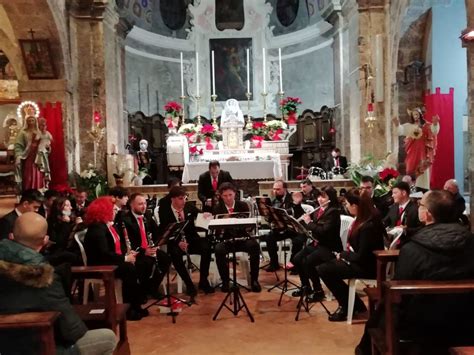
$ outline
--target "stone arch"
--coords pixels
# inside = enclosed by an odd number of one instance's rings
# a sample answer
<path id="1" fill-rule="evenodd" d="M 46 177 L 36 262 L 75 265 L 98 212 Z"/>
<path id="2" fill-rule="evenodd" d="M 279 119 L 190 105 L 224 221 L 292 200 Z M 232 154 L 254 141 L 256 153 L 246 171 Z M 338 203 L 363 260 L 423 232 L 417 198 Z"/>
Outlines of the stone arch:
<path id="1" fill-rule="evenodd" d="M 62 56 L 62 66 L 64 69 L 64 76 L 68 83 L 70 83 L 71 76 L 71 59 L 70 55 L 69 34 L 69 29 L 67 21 L 68 17 L 66 11 L 64 3 L 56 0 L 47 0 L 51 14 L 53 18 L 56 25 Z"/>

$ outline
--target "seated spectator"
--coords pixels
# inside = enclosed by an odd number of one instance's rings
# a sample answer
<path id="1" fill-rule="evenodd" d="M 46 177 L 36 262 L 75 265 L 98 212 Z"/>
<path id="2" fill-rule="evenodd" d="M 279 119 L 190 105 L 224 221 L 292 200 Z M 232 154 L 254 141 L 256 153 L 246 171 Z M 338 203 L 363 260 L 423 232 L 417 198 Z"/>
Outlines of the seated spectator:
<path id="1" fill-rule="evenodd" d="M 415 186 L 415 181 L 411 175 L 405 175 L 402 177 L 402 181 L 407 183 L 409 185 L 410 189 L 410 194 L 416 193 L 418 191 L 416 185 Z"/>
<path id="2" fill-rule="evenodd" d="M 88 197 L 88 193 L 86 189 L 81 187 L 78 187 L 75 192 L 74 194 L 74 198 L 71 202 L 73 211 L 76 216 L 83 218 L 86 212 L 87 207 L 89 204 Z"/>
<path id="3" fill-rule="evenodd" d="M 114 205 L 115 217 L 114 221 L 116 228 L 123 230 L 123 221 L 124 215 L 127 211 L 127 205 L 129 198 L 129 191 L 125 188 L 121 186 L 115 186 L 109 190 L 109 195 L 115 199 Z"/>
<path id="4" fill-rule="evenodd" d="M 24 213 L 29 212 L 38 212 L 39 209 L 43 200 L 41 194 L 38 190 L 32 189 L 23 191 L 19 204 L 15 208 L 15 209 L 8 213 L 2 218 L 0 220 L 0 240 L 5 239 L 11 237 L 10 234 L 12 233 L 14 224 L 17 218 Z"/>
<path id="5" fill-rule="evenodd" d="M 466 206 L 465 207 L 466 202 L 462 195 L 460 194 L 458 185 L 456 180 L 450 179 L 445 182 L 444 186 L 444 190 L 448 191 L 453 195 L 454 201 L 454 206 L 453 213 L 455 220 L 460 221 L 465 225 L 469 225 L 469 221 L 467 217 L 464 213 Z"/>
<path id="6" fill-rule="evenodd" d="M 362 176 L 359 187 L 363 190 L 367 192 L 372 199 L 375 206 L 380 213 L 381 217 L 383 218 L 387 215 L 389 208 L 393 203 L 390 193 L 382 196 L 374 196 L 374 181 L 373 177 L 365 175 L 367 176 Z"/>
<path id="7" fill-rule="evenodd" d="M 423 194 L 418 212 L 419 219 L 425 226 L 414 235 L 401 249 L 394 276 L 394 280 L 458 280 L 474 278 L 474 239 L 472 234 L 463 227 L 452 222 L 453 198 L 447 191 L 435 190 Z M 398 323 L 395 324 L 403 338 L 410 339 L 415 339 L 421 342 L 422 353 L 433 354 L 432 344 L 440 353 L 447 354 L 446 346 L 465 345 L 474 345 L 474 339 L 472 321 L 474 314 L 474 303 L 471 295 L 421 295 L 408 297 L 403 300 L 398 313 Z M 384 319 L 384 305 L 380 304 L 367 322 L 364 334 L 356 350 L 356 354 L 371 354 L 371 344 L 368 329 L 376 327 L 383 327 Z"/>
<path id="8" fill-rule="evenodd" d="M 57 353 L 74 354 L 78 352 L 82 354 L 112 354 L 116 344 L 116 338 L 114 332 L 109 329 L 88 330 L 71 305 L 62 287 L 60 278 L 39 252 L 48 241 L 46 220 L 37 213 L 27 212 L 17 218 L 14 227 L 14 240 L 0 240 L 0 282 L 1 286 L 0 299 L 0 314 L 6 314 L 38 311 L 57 311 L 61 313 L 55 324 L 55 338 L 57 346 Z M 38 354 L 38 346 L 32 333 L 25 330 L 4 332 L 0 336 L 0 354 Z"/>
<path id="9" fill-rule="evenodd" d="M 329 321 L 343 321 L 347 319 L 348 287 L 344 280 L 351 278 L 375 278 L 376 274 L 376 258 L 372 251 L 384 249 L 384 243 L 385 229 L 379 215 L 369 195 L 365 192 L 360 193 L 358 189 L 351 189 L 346 195 L 346 207 L 355 219 L 348 233 L 347 246 L 346 250 L 336 254 L 336 258 L 317 267 L 320 276 L 326 285 L 336 298 L 339 304 L 338 309 L 328 317 Z M 362 300 L 356 295 L 354 310 L 356 312 L 365 312 L 366 308 Z"/>
<path id="10" fill-rule="evenodd" d="M 60 195 L 59 191 L 53 190 L 47 190 L 44 194 L 44 200 L 38 211 L 38 213 L 44 217 L 44 218 L 48 219 L 52 205 L 55 199 L 59 197 Z"/>

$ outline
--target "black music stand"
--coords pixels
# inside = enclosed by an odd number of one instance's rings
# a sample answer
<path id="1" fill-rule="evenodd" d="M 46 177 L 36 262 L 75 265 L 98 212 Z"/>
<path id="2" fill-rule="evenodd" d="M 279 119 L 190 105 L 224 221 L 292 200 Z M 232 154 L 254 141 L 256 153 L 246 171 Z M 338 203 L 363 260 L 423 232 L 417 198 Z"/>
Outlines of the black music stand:
<path id="1" fill-rule="evenodd" d="M 278 228 L 284 228 L 299 233 L 300 231 L 294 226 L 294 222 L 298 223 L 295 219 L 288 215 L 287 211 L 283 209 L 266 206 L 270 211 L 272 217 Z M 284 263 L 284 279 L 276 284 L 267 291 L 270 292 L 276 288 L 281 289 L 281 292 L 278 304 L 279 307 L 281 304 L 282 298 L 285 293 L 291 290 L 298 289 L 301 287 L 288 279 L 288 270 L 286 266 L 287 262 L 287 252 L 286 237 L 283 241 Z M 293 288 L 289 288 L 288 285 L 294 286 Z"/>
<path id="2" fill-rule="evenodd" d="M 230 311 L 236 316 L 244 307 L 252 323 L 254 322 L 254 318 L 249 309 L 240 291 L 239 283 L 238 285 L 237 280 L 237 274 L 236 269 L 237 265 L 236 261 L 235 238 L 235 234 L 231 233 L 232 248 L 233 260 L 232 259 L 233 267 L 233 276 L 232 285 L 229 291 L 220 305 L 218 309 L 213 317 L 213 320 L 216 320 L 221 310 L 225 307 Z M 222 225 L 218 226 L 210 224 L 208 229 L 235 229 L 237 225 L 234 218 L 234 223 L 229 222 L 227 225 Z M 231 309 L 226 303 L 229 298 L 229 304 L 234 306 Z M 247 227 L 254 225 L 255 223 L 247 225 Z M 242 224 L 242 229 L 244 226 Z"/>
<path id="3" fill-rule="evenodd" d="M 176 323 L 176 317 L 178 313 L 173 311 L 172 307 L 179 302 L 187 305 L 191 306 L 193 302 L 192 300 L 188 301 L 185 300 L 172 295 L 170 291 L 170 267 L 167 271 L 166 282 L 166 293 L 165 298 L 167 302 L 167 306 L 171 310 L 166 314 L 172 317 L 172 324 Z M 189 221 L 184 221 L 182 222 L 170 223 L 167 227 L 158 244 L 158 246 L 164 245 L 171 241 L 178 239 L 180 235 L 186 226 Z M 155 305 L 159 305 L 160 300 L 156 300 L 145 308 L 147 309 Z M 167 252 L 170 257 L 169 248 L 167 248 Z"/>

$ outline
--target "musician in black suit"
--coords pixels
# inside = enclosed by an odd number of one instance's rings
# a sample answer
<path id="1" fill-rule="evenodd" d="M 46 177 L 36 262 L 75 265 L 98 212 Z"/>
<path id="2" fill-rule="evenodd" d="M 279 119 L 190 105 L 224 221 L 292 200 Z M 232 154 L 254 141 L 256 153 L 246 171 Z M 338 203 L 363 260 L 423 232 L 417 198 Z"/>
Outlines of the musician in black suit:
<path id="1" fill-rule="evenodd" d="M 390 208 L 388 213 L 383 220 L 384 225 L 391 228 L 396 227 L 400 227 L 404 228 L 404 233 L 400 239 L 401 243 L 405 242 L 420 229 L 421 225 L 418 216 L 418 205 L 410 199 L 410 186 L 405 182 L 401 181 L 394 185 L 392 189 L 392 195 L 394 203 Z"/>
<path id="2" fill-rule="evenodd" d="M 316 267 L 321 264 L 335 258 L 334 253 L 340 253 L 343 249 L 340 234 L 340 229 L 341 223 L 339 201 L 338 203 L 337 192 L 332 186 L 326 186 L 321 189 L 321 193 L 318 198 L 319 208 L 310 215 L 308 214 L 303 216 L 303 224 L 312 232 L 312 236 L 315 240 L 308 245 L 295 255 L 293 262 L 300 276 L 302 289 L 292 293 L 293 297 L 300 297 L 302 292 L 309 295 L 308 298 L 310 302 L 317 302 L 323 300 L 325 296 Z M 314 286 L 311 287 L 310 280 Z"/>
<path id="3" fill-rule="evenodd" d="M 38 213 L 46 219 L 48 219 L 50 211 L 54 201 L 59 197 L 60 197 L 60 193 L 57 191 L 53 190 L 49 189 L 51 190 L 47 190 L 44 194 L 44 199 L 38 211 Z"/>
<path id="4" fill-rule="evenodd" d="M 123 217 L 123 223 L 122 228 L 124 227 L 130 242 L 131 249 L 137 251 L 135 266 L 141 283 L 145 291 L 153 297 L 159 299 L 163 297 L 158 293 L 159 286 L 167 272 L 171 262 L 169 256 L 153 244 L 158 240 L 158 227 L 152 218 L 145 215 L 147 204 L 145 197 L 142 194 L 136 193 L 130 196 L 130 210 Z"/>
<path id="5" fill-rule="evenodd" d="M 123 235 L 120 230 L 116 229 L 113 222 L 114 218 L 114 206 L 111 196 L 103 196 L 93 201 L 88 208 L 85 217 L 85 222 L 88 227 L 84 242 L 84 248 L 86 252 L 88 265 L 117 265 L 116 276 L 122 280 L 122 290 L 124 303 L 130 303 L 130 308 L 127 312 L 127 319 L 132 320 L 139 320 L 143 317 L 148 315 L 148 311 L 141 308 L 141 304 L 145 302 L 145 295 L 140 283 L 138 281 L 138 276 L 135 264 L 137 252 L 128 249 Z"/>
<path id="6" fill-rule="evenodd" d="M 291 262 L 294 255 L 301 250 L 307 237 L 295 233 L 286 229 L 281 229 L 273 228 L 270 233 L 261 238 L 266 242 L 268 252 L 270 259 L 270 265 L 265 270 L 268 272 L 274 272 L 280 269 L 277 252 L 278 250 L 277 242 L 288 238 L 292 239 L 292 255 L 290 259 Z M 272 207 L 288 210 L 292 209 L 293 203 L 291 195 L 288 191 L 286 181 L 278 180 L 273 183 L 273 190 L 274 198 L 272 202 Z"/>
<path id="7" fill-rule="evenodd" d="M 9 238 L 10 233 L 12 233 L 14 224 L 17 218 L 22 214 L 28 212 L 38 212 L 40 205 L 41 207 L 42 198 L 41 194 L 38 190 L 32 189 L 23 191 L 19 204 L 15 208 L 0 219 L 0 240 L 3 239 Z"/>
<path id="8" fill-rule="evenodd" d="M 331 153 L 331 157 L 328 158 L 328 166 L 331 171 L 334 167 L 338 167 L 341 168 L 345 172 L 348 166 L 347 159 L 345 156 L 341 156 L 341 152 L 340 149 L 336 147 L 332 149 Z"/>
<path id="9" fill-rule="evenodd" d="M 184 188 L 176 186 L 170 190 L 169 195 L 171 202 L 170 207 L 159 209 L 160 231 L 160 235 L 164 232 L 169 224 L 183 221 L 187 221 L 188 223 L 184 230 L 185 242 L 182 237 L 175 240 L 170 240 L 167 245 L 171 258 L 176 270 L 186 285 L 186 293 L 193 297 L 198 293 L 193 283 L 183 261 L 183 256 L 187 252 L 189 254 L 201 254 L 200 267 L 200 275 L 199 288 L 206 293 L 213 293 L 214 289 L 210 285 L 208 281 L 209 269 L 212 253 L 210 244 L 208 238 L 201 238 L 197 233 L 194 221 L 199 211 L 196 207 L 189 203 L 186 203 L 186 192 Z"/>
<path id="10" fill-rule="evenodd" d="M 304 204 L 308 204 L 314 207 L 316 207 L 318 203 L 317 200 L 318 196 L 320 195 L 320 191 L 315 187 L 314 186 L 311 180 L 307 179 L 304 179 L 300 184 L 300 188 L 303 195 L 303 199 L 302 203 Z"/>
<path id="11" fill-rule="evenodd" d="M 226 255 L 234 250 L 248 252 L 250 259 L 251 290 L 254 292 L 261 292 L 261 287 L 258 282 L 259 266 L 260 248 L 259 244 L 255 239 L 251 237 L 245 229 L 238 229 L 234 230 L 227 230 L 222 234 L 223 241 L 219 242 L 215 247 L 216 262 L 222 281 L 222 292 L 229 292 L 229 272 L 227 264 Z M 220 185 L 219 190 L 221 201 L 213 208 L 213 215 L 220 215 L 238 213 L 249 213 L 249 206 L 244 202 L 235 200 L 236 192 L 235 186 L 230 183 L 224 183 Z M 232 242 L 232 237 L 240 239 Z"/>
<path id="12" fill-rule="evenodd" d="M 360 189 L 366 192 L 372 199 L 375 206 L 380 213 L 380 215 L 383 219 L 387 215 L 389 208 L 392 205 L 393 201 L 389 193 L 383 196 L 374 196 L 374 181 L 373 177 L 367 175 L 362 177 L 360 183 Z"/>
<path id="13" fill-rule="evenodd" d="M 212 212 L 212 206 L 216 204 L 218 199 L 216 199 L 218 190 L 220 185 L 225 182 L 233 183 L 233 180 L 229 172 L 220 169 L 220 163 L 217 161 L 210 161 L 209 164 L 209 170 L 199 176 L 198 185 L 198 198 L 202 203 L 203 207 L 203 211 Z"/>
<path id="14" fill-rule="evenodd" d="M 174 186 L 178 186 L 181 187 L 182 185 L 182 180 L 176 177 L 171 177 L 167 182 L 167 187 L 169 192 Z M 167 195 L 166 195 L 158 201 L 158 204 L 159 208 L 168 208 L 171 204 L 171 200 L 168 193 Z"/>

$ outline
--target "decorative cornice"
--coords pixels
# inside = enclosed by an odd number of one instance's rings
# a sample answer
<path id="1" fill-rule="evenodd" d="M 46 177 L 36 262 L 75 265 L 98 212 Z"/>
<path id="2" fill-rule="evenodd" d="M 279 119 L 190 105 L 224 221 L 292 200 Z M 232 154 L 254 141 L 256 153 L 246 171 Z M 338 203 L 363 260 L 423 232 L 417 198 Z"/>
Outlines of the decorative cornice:
<path id="1" fill-rule="evenodd" d="M 145 45 L 162 49 L 164 48 L 169 49 L 173 49 L 181 51 L 194 51 L 194 45 L 190 41 L 182 39 L 173 38 L 157 34 L 143 29 L 135 25 L 129 33 L 127 38 L 138 42 Z"/>
<path id="2" fill-rule="evenodd" d="M 95 20 L 99 21 L 103 19 L 103 14 L 107 6 L 108 2 L 107 0 L 72 0 L 70 3 L 69 11 L 72 16 L 77 19 Z"/>
<path id="3" fill-rule="evenodd" d="M 307 28 L 287 34 L 274 37 L 270 38 L 269 48 L 282 48 L 296 44 L 304 43 L 306 41 L 312 40 L 319 37 L 326 32 L 332 29 L 332 25 L 324 21 L 320 21 L 312 26 Z"/>

